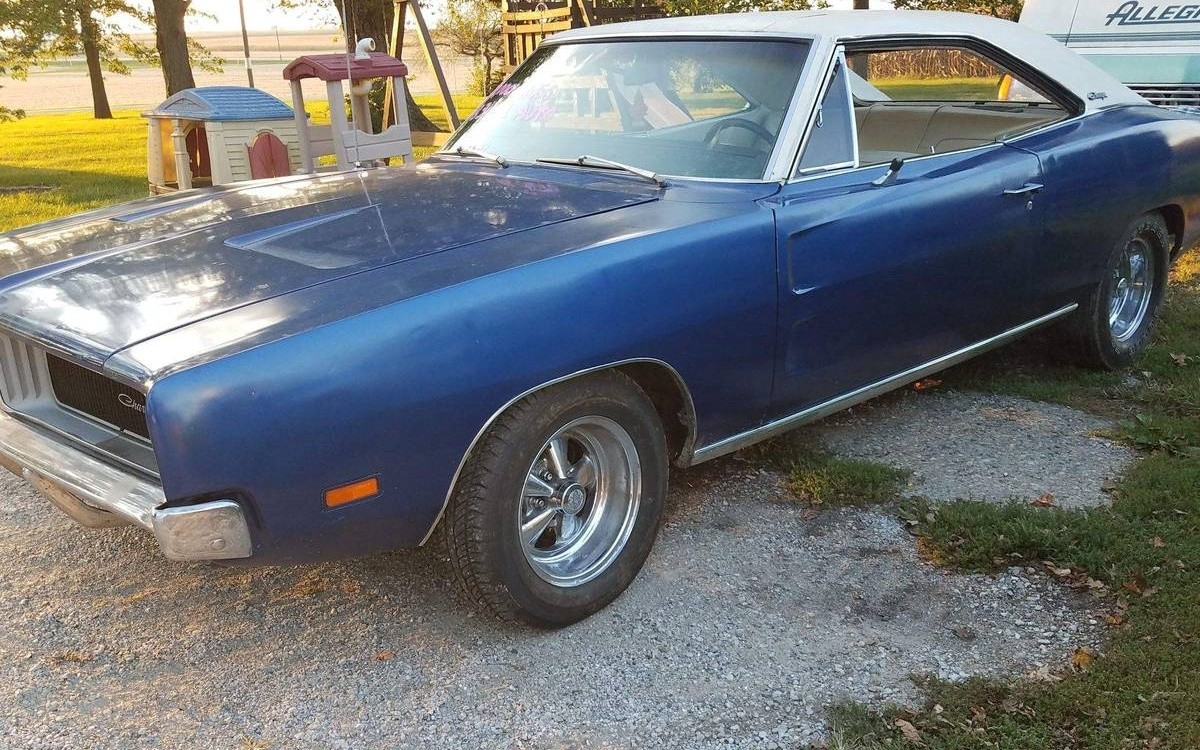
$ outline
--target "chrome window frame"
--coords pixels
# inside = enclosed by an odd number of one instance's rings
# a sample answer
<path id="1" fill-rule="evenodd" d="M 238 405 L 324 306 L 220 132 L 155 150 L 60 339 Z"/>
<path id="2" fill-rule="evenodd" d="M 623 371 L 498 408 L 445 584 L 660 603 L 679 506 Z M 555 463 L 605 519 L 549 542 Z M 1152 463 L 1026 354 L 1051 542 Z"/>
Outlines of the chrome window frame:
<path id="1" fill-rule="evenodd" d="M 835 57 L 839 52 L 844 54 L 846 46 L 865 43 L 894 44 L 939 44 L 970 48 L 978 47 L 990 52 L 992 60 L 1007 68 L 1012 67 L 1002 62 L 1009 54 L 984 39 L 971 36 L 936 34 L 908 34 L 896 36 L 842 36 L 832 41 L 824 68 L 827 77 L 835 62 Z M 948 156 L 966 154 L 1004 146 L 1080 120 L 1098 113 L 1087 111 L 1069 90 L 1044 73 L 1038 76 L 1047 87 L 1054 103 L 1069 102 L 1066 117 L 1041 127 L 990 143 L 965 149 L 933 154 L 919 154 L 905 159 L 905 164 Z M 799 183 L 830 176 L 873 170 L 883 173 L 888 168 L 888 164 L 855 165 L 808 174 L 799 174 L 798 169 L 803 150 L 809 139 L 815 118 L 815 110 L 822 94 L 818 94 L 812 101 L 810 116 L 801 140 L 801 146 L 793 155 L 792 168 L 785 184 Z M 860 160 L 857 144 L 857 128 L 855 126 L 856 160 Z"/>
<path id="2" fill-rule="evenodd" d="M 835 49 L 832 57 L 827 63 L 823 83 L 815 98 L 801 144 L 797 152 L 791 177 L 805 177 L 859 168 L 861 162 L 857 127 L 855 121 L 853 93 L 847 80 L 846 94 L 850 115 L 850 140 L 852 145 L 853 161 L 833 163 L 802 169 L 800 164 L 818 125 L 818 120 L 823 118 L 823 104 L 839 70 L 846 71 L 847 67 L 844 45 L 838 45 Z"/>
<path id="3" fill-rule="evenodd" d="M 774 147 L 760 178 L 738 178 L 698 177 L 664 174 L 658 176 L 672 180 L 762 184 L 787 182 L 794 161 L 799 139 L 805 132 L 796 123 L 803 104 L 814 100 L 812 90 L 820 84 L 821 79 L 814 71 L 827 68 L 813 63 L 824 58 L 827 41 L 818 35 L 807 35 L 783 32 L 750 34 L 737 31 L 714 31 L 618 32 L 589 35 L 585 38 L 548 38 L 542 42 L 542 47 L 575 44 L 621 41 L 656 41 L 666 39 L 674 41 L 740 40 L 752 43 L 762 41 L 800 42 L 809 44 L 809 54 L 805 60 L 793 94 L 784 113 Z M 811 117 L 812 108 L 811 104 L 808 111 Z"/>

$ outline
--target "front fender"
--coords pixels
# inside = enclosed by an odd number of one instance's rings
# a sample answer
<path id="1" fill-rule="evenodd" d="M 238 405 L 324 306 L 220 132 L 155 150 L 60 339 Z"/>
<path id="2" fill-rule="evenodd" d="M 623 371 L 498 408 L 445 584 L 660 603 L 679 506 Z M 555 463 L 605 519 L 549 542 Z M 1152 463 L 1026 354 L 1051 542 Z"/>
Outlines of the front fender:
<path id="1" fill-rule="evenodd" d="M 163 377 L 150 390 L 147 410 L 164 488 L 170 503 L 229 495 L 250 507 L 256 562 L 288 563 L 355 555 L 421 543 L 439 516 L 461 461 L 483 425 L 512 398 L 563 376 L 610 363 L 646 358 L 665 362 L 678 372 L 695 398 L 698 440 L 704 441 L 752 426 L 765 412 L 769 396 L 775 320 L 775 258 L 772 219 L 769 210 L 744 207 L 741 211 L 667 232 L 635 236 L 472 279 L 359 314 Z M 380 480 L 377 496 L 330 510 L 322 502 L 326 489 L 373 476 Z M 499 244 L 472 250 L 482 255 L 505 251 Z M 356 283 L 373 283 L 372 273 Z"/>

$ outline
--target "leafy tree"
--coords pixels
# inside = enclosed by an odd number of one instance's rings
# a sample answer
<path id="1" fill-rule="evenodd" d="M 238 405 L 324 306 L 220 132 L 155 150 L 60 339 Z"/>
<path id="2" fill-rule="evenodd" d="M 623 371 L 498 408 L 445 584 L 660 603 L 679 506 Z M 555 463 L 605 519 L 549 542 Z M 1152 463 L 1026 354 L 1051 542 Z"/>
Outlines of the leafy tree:
<path id="1" fill-rule="evenodd" d="M 155 15 L 128 0 L 0 0 L 0 73 L 19 79 L 26 79 L 31 69 L 56 59 L 82 53 L 85 59 L 92 92 L 94 116 L 100 120 L 112 117 L 103 77 L 104 73 L 128 74 L 131 70 L 125 60 L 130 59 L 152 65 L 160 65 L 159 51 L 133 39 L 129 32 L 118 23 L 118 19 L 131 17 L 148 25 L 155 23 Z M 180 16 L 179 40 L 202 68 L 220 71 L 220 61 L 197 44 L 190 43 L 182 33 L 182 16 Z M 176 50 L 168 42 L 173 67 L 177 65 Z M 191 0 L 167 0 L 186 9 Z M 168 76 L 168 90 L 179 83 Z M 190 62 L 185 81 L 190 83 Z"/>
<path id="2" fill-rule="evenodd" d="M 188 41 L 185 25 L 185 16 L 192 0 L 153 0 L 156 36 L 156 48 L 159 56 L 168 97 L 181 90 L 195 87 L 194 77 L 188 52 Z"/>
<path id="3" fill-rule="evenodd" d="M 476 89 L 473 93 L 486 96 L 499 82 L 499 71 L 495 71 L 495 61 L 503 57 L 504 51 L 500 8 L 489 0 L 450 0 L 447 9 L 447 16 L 438 29 L 444 42 L 455 53 L 471 57 L 475 64 L 473 82 Z"/>
<path id="4" fill-rule="evenodd" d="M 104 71 L 126 75 L 130 69 L 121 56 L 152 63 L 156 61 L 153 50 L 135 40 L 111 20 L 114 15 L 125 14 L 147 21 L 145 12 L 123 0 L 3 0 L 0 10 L 0 38 L 4 39 L 0 52 L 0 69 L 6 69 L 8 75 L 18 79 L 26 78 L 31 67 L 83 51 L 92 91 L 94 116 L 99 119 L 112 118 L 103 79 Z"/>
<path id="5" fill-rule="evenodd" d="M 954 11 L 974 13 L 993 16 L 1014 21 L 1019 19 L 1024 0 L 894 0 L 895 8 L 947 11 Z"/>

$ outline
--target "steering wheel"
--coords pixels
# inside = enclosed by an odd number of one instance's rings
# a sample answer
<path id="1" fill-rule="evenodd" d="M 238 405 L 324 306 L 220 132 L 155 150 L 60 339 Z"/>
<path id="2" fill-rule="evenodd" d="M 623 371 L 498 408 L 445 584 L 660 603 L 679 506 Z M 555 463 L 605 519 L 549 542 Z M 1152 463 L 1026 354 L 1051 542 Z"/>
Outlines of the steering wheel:
<path id="1" fill-rule="evenodd" d="M 712 148 L 717 145 L 719 137 L 724 130 L 731 128 L 740 128 L 750 132 L 766 143 L 768 147 L 774 147 L 775 135 L 754 121 L 744 118 L 732 118 L 720 121 L 711 127 L 703 140 L 707 148 Z"/>

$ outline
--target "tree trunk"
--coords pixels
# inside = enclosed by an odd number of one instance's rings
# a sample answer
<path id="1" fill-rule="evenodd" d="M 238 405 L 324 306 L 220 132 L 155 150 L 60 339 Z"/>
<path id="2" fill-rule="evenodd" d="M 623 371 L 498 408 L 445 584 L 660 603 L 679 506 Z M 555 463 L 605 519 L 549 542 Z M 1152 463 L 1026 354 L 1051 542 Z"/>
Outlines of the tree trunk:
<path id="1" fill-rule="evenodd" d="M 185 24 L 185 15 L 192 0 L 153 0 L 156 32 L 156 47 L 160 58 L 160 62 L 168 97 L 182 90 L 196 87 L 190 62 Z"/>
<path id="2" fill-rule="evenodd" d="M 92 93 L 94 115 L 95 119 L 112 119 L 112 113 L 108 100 L 104 82 L 100 56 L 100 29 L 92 14 L 90 3 L 82 2 L 76 6 L 80 25 L 80 37 L 86 60 Z"/>
<path id="3" fill-rule="evenodd" d="M 858 10 L 869 10 L 869 0 L 854 0 L 853 5 L 853 9 Z"/>
<path id="4" fill-rule="evenodd" d="M 345 15 L 342 15 L 343 7 L 341 2 L 337 2 L 337 9 L 347 36 L 346 41 L 348 51 L 352 51 L 359 40 L 368 37 L 374 39 L 378 50 L 385 51 L 390 34 L 393 16 L 394 4 L 388 0 L 346 0 L 344 5 Z M 410 128 L 415 131 L 434 132 L 439 129 L 414 102 L 407 87 L 403 87 Z"/>

